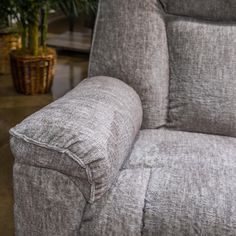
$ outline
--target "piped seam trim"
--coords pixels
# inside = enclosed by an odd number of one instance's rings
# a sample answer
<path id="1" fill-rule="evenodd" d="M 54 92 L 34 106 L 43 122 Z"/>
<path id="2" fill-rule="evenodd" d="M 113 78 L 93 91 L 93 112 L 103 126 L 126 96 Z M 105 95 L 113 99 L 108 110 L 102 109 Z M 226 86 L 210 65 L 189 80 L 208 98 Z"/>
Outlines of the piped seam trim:
<path id="1" fill-rule="evenodd" d="M 93 203 L 95 199 L 95 184 L 93 180 L 91 170 L 89 166 L 85 165 L 81 159 L 76 155 L 68 149 L 61 148 L 56 146 L 50 145 L 46 143 L 40 142 L 33 139 L 12 129 L 9 132 L 11 135 L 17 138 L 23 139 L 25 142 L 36 145 L 40 147 L 49 149 L 55 151 L 56 151 L 62 154 L 66 154 L 68 156 L 81 166 L 85 170 L 88 180 L 89 184 L 91 185 L 90 192 L 90 197 L 88 201 L 91 203 Z"/>

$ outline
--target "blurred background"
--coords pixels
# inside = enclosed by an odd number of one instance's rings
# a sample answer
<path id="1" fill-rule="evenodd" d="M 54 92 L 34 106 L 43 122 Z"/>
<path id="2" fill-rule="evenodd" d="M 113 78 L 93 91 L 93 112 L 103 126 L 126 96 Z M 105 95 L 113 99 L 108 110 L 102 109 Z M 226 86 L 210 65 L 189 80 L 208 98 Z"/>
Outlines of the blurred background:
<path id="1" fill-rule="evenodd" d="M 0 3 L 0 235 L 6 236 L 14 234 L 13 209 L 12 168 L 14 160 L 10 150 L 8 130 L 26 117 L 33 113 L 54 100 L 62 96 L 78 84 L 83 79 L 87 76 L 88 62 L 97 10 L 98 0 L 69 0 L 65 1 L 59 0 L 1 0 Z"/>

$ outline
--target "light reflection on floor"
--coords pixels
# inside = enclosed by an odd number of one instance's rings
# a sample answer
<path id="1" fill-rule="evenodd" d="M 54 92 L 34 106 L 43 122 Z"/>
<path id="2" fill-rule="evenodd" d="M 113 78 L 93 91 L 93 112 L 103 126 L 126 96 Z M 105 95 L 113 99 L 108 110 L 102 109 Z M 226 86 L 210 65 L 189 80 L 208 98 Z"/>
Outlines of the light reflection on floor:
<path id="1" fill-rule="evenodd" d="M 55 77 L 51 93 L 43 95 L 27 96 L 19 94 L 14 90 L 11 77 L 10 75 L 0 75 L 0 235 L 8 236 L 13 235 L 14 230 L 13 223 L 13 207 L 12 184 L 12 173 L 13 157 L 10 151 L 8 130 L 23 119 L 64 94 L 78 84 L 81 80 L 87 76 L 88 59 L 88 55 L 82 54 L 60 52 L 58 56 Z"/>
<path id="2" fill-rule="evenodd" d="M 88 57 L 85 56 L 87 55 L 83 55 L 78 58 L 74 57 L 73 58 L 68 56 L 61 56 L 58 61 L 59 63 L 56 67 L 55 79 L 52 88 L 52 95 L 54 99 L 56 99 L 60 97 L 77 85 L 81 80 L 87 77 Z"/>

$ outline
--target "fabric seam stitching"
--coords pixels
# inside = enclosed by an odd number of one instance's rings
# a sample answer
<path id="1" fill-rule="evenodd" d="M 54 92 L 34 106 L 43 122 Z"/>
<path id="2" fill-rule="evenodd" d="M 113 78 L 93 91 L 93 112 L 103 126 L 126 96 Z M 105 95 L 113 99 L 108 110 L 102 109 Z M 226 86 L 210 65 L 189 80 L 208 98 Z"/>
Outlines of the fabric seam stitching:
<path id="1" fill-rule="evenodd" d="M 144 234 L 145 221 L 144 216 L 145 215 L 146 203 L 148 201 L 146 201 L 148 189 L 149 189 L 149 186 L 152 173 L 152 168 L 151 170 L 150 168 L 148 181 L 145 193 L 144 202 L 142 213 L 143 213 L 142 216 L 142 225 L 141 232 L 141 236 Z"/>
<path id="2" fill-rule="evenodd" d="M 39 146 L 40 147 L 55 151 L 61 154 L 65 154 L 70 158 L 76 162 L 78 164 L 84 169 L 85 169 L 86 174 L 91 187 L 90 188 L 90 197 L 88 201 L 92 203 L 95 199 L 94 200 L 95 194 L 95 184 L 92 178 L 92 175 L 90 167 L 84 164 L 82 160 L 68 149 L 66 149 L 51 145 L 41 142 L 35 140 L 23 134 L 19 133 L 16 131 L 11 129 L 9 132 L 12 135 L 17 138 L 23 139 L 26 143 L 28 143 Z"/>

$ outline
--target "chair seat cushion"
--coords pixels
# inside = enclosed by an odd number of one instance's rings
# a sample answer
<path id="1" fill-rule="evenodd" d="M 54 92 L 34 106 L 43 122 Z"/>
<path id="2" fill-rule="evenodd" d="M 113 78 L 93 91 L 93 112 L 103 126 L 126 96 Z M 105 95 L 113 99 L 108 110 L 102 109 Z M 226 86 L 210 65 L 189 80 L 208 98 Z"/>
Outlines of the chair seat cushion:
<path id="1" fill-rule="evenodd" d="M 141 131 L 130 157 L 125 164 L 114 187 L 96 203 L 87 205 L 81 225 L 81 235 L 150 235 L 167 236 L 198 235 L 219 236 L 236 235 L 236 139 L 229 137 L 186 132 L 163 129 L 157 130 L 145 130 Z"/>

